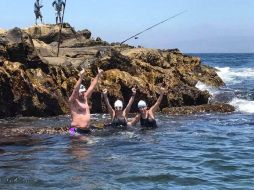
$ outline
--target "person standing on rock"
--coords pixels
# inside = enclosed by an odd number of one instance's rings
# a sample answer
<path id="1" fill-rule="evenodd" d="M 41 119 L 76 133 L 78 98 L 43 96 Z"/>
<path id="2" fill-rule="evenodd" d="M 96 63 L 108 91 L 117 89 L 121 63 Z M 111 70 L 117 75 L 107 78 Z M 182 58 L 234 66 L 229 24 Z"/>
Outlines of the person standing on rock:
<path id="1" fill-rule="evenodd" d="M 160 95 L 155 104 L 149 109 L 148 108 L 146 103 L 144 100 L 140 100 L 138 103 L 138 105 L 139 113 L 133 118 L 131 122 L 130 122 L 127 124 L 132 126 L 135 125 L 140 121 L 141 128 L 144 129 L 150 129 L 157 128 L 157 124 L 155 118 L 155 113 L 158 109 L 163 97 L 165 90 L 162 86 L 160 89 Z"/>
<path id="2" fill-rule="evenodd" d="M 84 87 L 81 83 L 83 79 L 85 71 L 83 68 L 81 72 L 80 73 L 80 77 L 76 84 L 72 93 L 70 97 L 69 96 L 69 101 L 72 121 L 71 122 L 71 127 L 69 131 L 72 134 L 88 134 L 91 132 L 90 119 L 91 119 L 90 114 L 90 108 L 88 104 L 89 99 L 91 96 L 97 84 L 103 73 L 103 70 L 102 70 L 98 68 L 98 72 L 97 76 L 93 79 L 88 89 L 86 91 L 85 85 Z"/>
<path id="3" fill-rule="evenodd" d="M 62 14 L 61 14 L 63 9 L 65 8 L 65 3 L 61 0 L 55 0 L 54 2 L 53 0 L 52 6 L 55 7 L 56 20 L 56 24 L 58 24 L 58 19 L 58 17 L 60 22 L 59 23 L 62 23 Z"/>
<path id="4" fill-rule="evenodd" d="M 35 22 L 37 26 L 37 19 L 40 19 L 41 21 L 41 23 L 43 23 L 42 19 L 43 17 L 40 10 L 40 9 L 44 6 L 40 4 L 39 0 L 36 0 L 35 4 L 34 2 L 34 11 L 36 19 L 36 22 Z"/>
<path id="5" fill-rule="evenodd" d="M 126 129 L 127 127 L 127 117 L 133 103 L 135 98 L 136 92 L 136 88 L 132 88 L 132 95 L 125 109 L 123 109 L 123 102 L 120 100 L 115 101 L 114 106 L 114 110 L 111 106 L 108 99 L 107 93 L 107 89 L 104 89 L 103 91 L 103 95 L 107 108 L 108 111 L 111 117 L 111 123 L 105 126 L 108 127 L 112 127 L 118 129 Z"/>

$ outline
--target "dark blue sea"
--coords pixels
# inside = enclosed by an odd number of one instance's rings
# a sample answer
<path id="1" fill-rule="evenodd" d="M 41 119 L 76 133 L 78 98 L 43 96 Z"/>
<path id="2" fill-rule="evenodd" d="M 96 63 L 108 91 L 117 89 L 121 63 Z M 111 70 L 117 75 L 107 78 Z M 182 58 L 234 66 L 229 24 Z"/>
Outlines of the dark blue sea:
<path id="1" fill-rule="evenodd" d="M 186 116 L 173 116 L 157 115 L 159 128 L 155 130 L 142 132 L 137 128 L 128 131 L 116 132 L 112 134 L 104 134 L 87 137 L 71 137 L 67 135 L 37 135 L 18 137 L 13 144 L 0 145 L 0 189 L 12 190 L 17 189 L 67 189 L 73 190 L 84 189 L 88 190 L 93 189 L 97 190 L 126 189 L 202 189 L 206 190 L 225 189 L 232 189 L 243 190 L 254 189 L 254 54 L 195 54 L 202 58 L 202 63 L 217 68 L 219 74 L 227 85 L 222 89 L 214 89 L 199 82 L 197 87 L 209 91 L 216 96 L 220 93 L 230 94 L 228 102 L 236 107 L 236 112 L 227 114 L 216 113 L 210 114 L 201 114 Z M 47 127 L 62 126 L 69 122 L 69 115 L 51 118 L 18 118 L 10 120 L 0 120 L 0 127 Z M 93 115 L 93 119 L 103 121 L 107 119 L 109 115 Z"/>

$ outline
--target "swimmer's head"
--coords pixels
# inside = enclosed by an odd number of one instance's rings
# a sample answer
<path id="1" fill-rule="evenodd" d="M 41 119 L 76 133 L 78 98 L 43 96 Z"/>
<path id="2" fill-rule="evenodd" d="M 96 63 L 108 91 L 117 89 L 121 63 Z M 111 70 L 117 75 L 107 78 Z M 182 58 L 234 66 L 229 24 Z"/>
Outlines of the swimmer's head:
<path id="1" fill-rule="evenodd" d="M 145 101 L 141 100 L 138 102 L 138 107 L 139 111 L 142 115 L 146 114 L 147 109 L 147 105 Z"/>
<path id="2" fill-rule="evenodd" d="M 114 106 L 115 110 L 122 110 L 123 108 L 123 102 L 121 100 L 117 100 L 116 102 L 115 100 Z"/>
<path id="3" fill-rule="evenodd" d="M 143 109 L 147 107 L 147 105 L 145 101 L 141 100 L 138 102 L 138 109 Z"/>
<path id="4" fill-rule="evenodd" d="M 79 93 L 87 92 L 86 91 L 86 87 L 85 86 L 81 84 L 80 86 Z"/>

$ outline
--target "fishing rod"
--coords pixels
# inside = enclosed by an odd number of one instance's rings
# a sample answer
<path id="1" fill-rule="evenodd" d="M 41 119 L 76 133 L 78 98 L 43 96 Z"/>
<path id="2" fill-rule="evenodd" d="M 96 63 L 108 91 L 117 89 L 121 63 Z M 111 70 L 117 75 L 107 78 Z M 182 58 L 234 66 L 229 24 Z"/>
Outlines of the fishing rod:
<path id="1" fill-rule="evenodd" d="M 41 0 L 41 5 L 44 6 L 43 4 L 43 0 Z M 42 24 L 44 24 L 43 19 L 42 17 Z"/>
<path id="2" fill-rule="evenodd" d="M 121 45 L 127 41 L 133 38 L 137 39 L 139 37 L 136 37 L 143 33 L 161 24 L 169 20 L 181 15 L 182 14 L 186 12 L 186 10 L 185 10 L 168 18 L 150 27 L 132 36 L 121 42 L 120 45 Z"/>
<path id="3" fill-rule="evenodd" d="M 66 4 L 66 0 L 65 1 L 65 5 L 63 11 L 61 22 L 59 33 L 58 46 L 57 53 L 57 57 L 59 57 L 59 52 L 61 40 L 61 35 L 63 24 L 64 15 L 65 11 Z"/>

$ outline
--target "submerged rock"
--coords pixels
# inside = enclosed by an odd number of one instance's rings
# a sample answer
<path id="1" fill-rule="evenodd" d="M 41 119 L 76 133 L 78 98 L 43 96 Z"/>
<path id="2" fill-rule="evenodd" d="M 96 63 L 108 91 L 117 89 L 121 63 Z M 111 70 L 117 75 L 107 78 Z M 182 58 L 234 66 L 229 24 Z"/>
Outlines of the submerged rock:
<path id="1" fill-rule="evenodd" d="M 212 103 L 218 103 L 216 102 L 223 103 L 230 103 L 236 96 L 234 92 L 233 91 L 225 90 L 218 90 L 217 92 L 213 94 L 213 96 L 210 100 L 209 102 Z"/>
<path id="2" fill-rule="evenodd" d="M 162 50 L 141 48 L 137 48 L 126 45 L 121 46 L 116 43 L 112 45 L 99 39 L 93 40 L 88 30 L 77 32 L 70 25 L 65 24 L 63 28 L 62 44 L 60 50 L 60 57 L 56 57 L 59 25 L 43 25 L 35 26 L 22 30 L 17 28 L 1 33 L 0 38 L 0 118 L 17 115 L 30 116 L 51 116 L 69 113 L 68 99 L 78 78 L 78 74 L 81 68 L 85 68 L 86 75 L 83 82 L 87 87 L 95 75 L 98 67 L 105 69 L 105 74 L 92 96 L 91 101 L 92 109 L 92 113 L 96 113 L 105 111 L 105 106 L 101 96 L 101 92 L 104 87 L 108 89 L 110 102 L 112 103 L 117 99 L 123 99 L 126 104 L 131 96 L 131 88 L 136 85 L 138 92 L 131 111 L 137 111 L 137 102 L 141 99 L 146 100 L 150 106 L 156 101 L 159 93 L 159 87 L 163 84 L 168 91 L 164 97 L 160 107 L 162 108 L 188 106 L 195 106 L 207 104 L 211 95 L 206 91 L 202 91 L 195 87 L 196 83 L 200 81 L 206 84 L 216 87 L 225 85 L 213 68 L 201 64 L 200 58 L 193 56 L 184 55 L 178 49 L 168 50 Z"/>
<path id="3" fill-rule="evenodd" d="M 162 111 L 162 113 L 166 114 L 175 115 L 185 115 L 203 113 L 212 113 L 217 112 L 222 113 L 226 113 L 235 111 L 235 108 L 232 106 L 228 104 L 218 103 L 214 103 L 216 104 L 207 104 L 196 106 L 186 106 L 178 107 L 164 108 Z"/>

